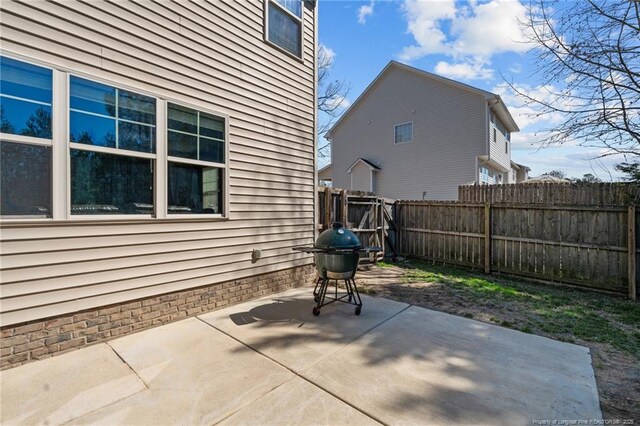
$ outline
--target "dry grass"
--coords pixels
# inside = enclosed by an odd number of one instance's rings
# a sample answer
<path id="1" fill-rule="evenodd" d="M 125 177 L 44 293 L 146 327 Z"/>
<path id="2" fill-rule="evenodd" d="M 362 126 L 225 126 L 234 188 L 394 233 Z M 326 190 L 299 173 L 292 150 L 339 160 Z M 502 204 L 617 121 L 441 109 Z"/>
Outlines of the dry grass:
<path id="1" fill-rule="evenodd" d="M 435 265 L 413 260 L 398 264 L 381 263 L 369 271 L 357 275 L 364 293 L 381 296 L 526 332 L 586 346 L 591 349 L 603 414 L 606 419 L 631 419 L 640 422 L 640 322 L 640 304 L 625 299 L 567 287 L 547 285 L 498 276 L 489 276 L 462 269 Z"/>

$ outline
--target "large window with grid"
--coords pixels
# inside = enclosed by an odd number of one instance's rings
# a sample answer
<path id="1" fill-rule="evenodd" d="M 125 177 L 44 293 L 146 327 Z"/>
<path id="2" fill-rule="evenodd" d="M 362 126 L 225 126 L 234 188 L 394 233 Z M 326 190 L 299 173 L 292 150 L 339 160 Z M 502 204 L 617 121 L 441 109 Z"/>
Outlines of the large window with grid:
<path id="1" fill-rule="evenodd" d="M 168 103 L 168 112 L 168 214 L 218 214 L 222 213 L 222 171 L 225 161 L 225 120 L 214 115 L 178 104 Z"/>
<path id="2" fill-rule="evenodd" d="M 298 58 L 302 58 L 303 12 L 303 4 L 302 0 L 266 0 L 266 9 L 267 9 L 265 21 L 266 25 L 266 40 L 282 49 L 288 53 Z"/>
<path id="3" fill-rule="evenodd" d="M 82 78 L 70 76 L 69 121 L 71 195 L 71 214 L 85 215 L 108 214 L 153 214 L 153 180 L 156 145 L 155 133 L 156 111 L 156 99 L 151 97 Z"/>
<path id="4" fill-rule="evenodd" d="M 206 218 L 228 218 L 228 119 L 226 115 L 175 101 L 87 76 L 81 76 L 0 55 L 0 201 L 0 217 L 4 220 L 40 219 L 161 218 L 191 217 Z"/>

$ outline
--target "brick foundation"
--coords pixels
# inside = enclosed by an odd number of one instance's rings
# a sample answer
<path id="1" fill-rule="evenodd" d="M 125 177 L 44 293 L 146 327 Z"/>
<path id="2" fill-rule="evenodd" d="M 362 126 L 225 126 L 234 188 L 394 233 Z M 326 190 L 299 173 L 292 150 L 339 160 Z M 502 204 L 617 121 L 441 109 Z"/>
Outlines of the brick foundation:
<path id="1" fill-rule="evenodd" d="M 131 333 L 176 321 L 189 317 L 313 282 L 315 271 L 312 265 L 301 267 L 175 292 L 69 314 L 12 325 L 1 328 L 0 369 L 6 369 L 32 361 L 45 358 L 89 345 L 102 342 Z"/>

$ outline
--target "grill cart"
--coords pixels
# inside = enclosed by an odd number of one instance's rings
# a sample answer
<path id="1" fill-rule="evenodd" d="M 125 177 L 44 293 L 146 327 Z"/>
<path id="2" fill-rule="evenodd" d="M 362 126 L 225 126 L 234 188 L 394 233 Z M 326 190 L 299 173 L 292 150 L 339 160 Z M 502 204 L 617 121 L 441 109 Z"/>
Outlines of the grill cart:
<path id="1" fill-rule="evenodd" d="M 362 301 L 354 279 L 361 254 L 380 252 L 381 247 L 362 247 L 358 237 L 351 231 L 345 228 L 341 222 L 335 222 L 331 229 L 326 230 L 320 234 L 314 245 L 293 247 L 293 250 L 308 253 L 313 253 L 319 277 L 313 292 L 316 305 L 313 309 L 313 315 L 318 316 L 322 307 L 335 302 L 341 302 L 356 305 L 355 314 L 360 315 L 362 308 Z M 338 284 L 340 280 L 344 281 L 346 293 L 338 293 Z M 333 292 L 329 292 L 329 284 L 333 280 L 336 288 Z"/>

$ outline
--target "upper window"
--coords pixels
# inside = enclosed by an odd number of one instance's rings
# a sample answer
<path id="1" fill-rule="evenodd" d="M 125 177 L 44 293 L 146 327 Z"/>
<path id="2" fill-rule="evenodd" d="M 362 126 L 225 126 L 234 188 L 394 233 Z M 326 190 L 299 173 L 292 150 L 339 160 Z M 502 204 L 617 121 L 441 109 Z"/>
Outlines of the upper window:
<path id="1" fill-rule="evenodd" d="M 10 134 L 49 139 L 52 137 L 51 125 L 52 97 L 52 70 L 4 57 L 0 57 L 1 78 L 0 99 L 0 132 Z"/>
<path id="2" fill-rule="evenodd" d="M 395 126 L 395 135 L 394 140 L 395 144 L 408 142 L 412 141 L 413 137 L 413 127 L 412 123 L 406 123 L 404 124 L 400 124 Z"/>
<path id="3" fill-rule="evenodd" d="M 225 119 L 202 111 L 175 104 L 169 103 L 168 108 L 168 205 L 167 214 L 222 214 L 223 201 L 222 196 L 223 169 L 225 165 Z"/>
<path id="4" fill-rule="evenodd" d="M 0 57 L 0 202 L 0 215 L 4 217 L 36 217 L 45 218 L 52 216 L 51 170 L 52 166 L 52 84 L 53 74 L 52 70 L 5 57 Z"/>
<path id="5" fill-rule="evenodd" d="M 156 102 L 155 98 L 120 89 L 74 76 L 70 80 L 70 141 L 84 144 L 151 153 L 155 152 L 155 136 Z"/>
<path id="6" fill-rule="evenodd" d="M 303 14 L 302 5 L 302 0 L 267 0 L 267 40 L 272 43 L 283 49 L 287 52 L 299 58 L 302 58 L 302 18 Z"/>

